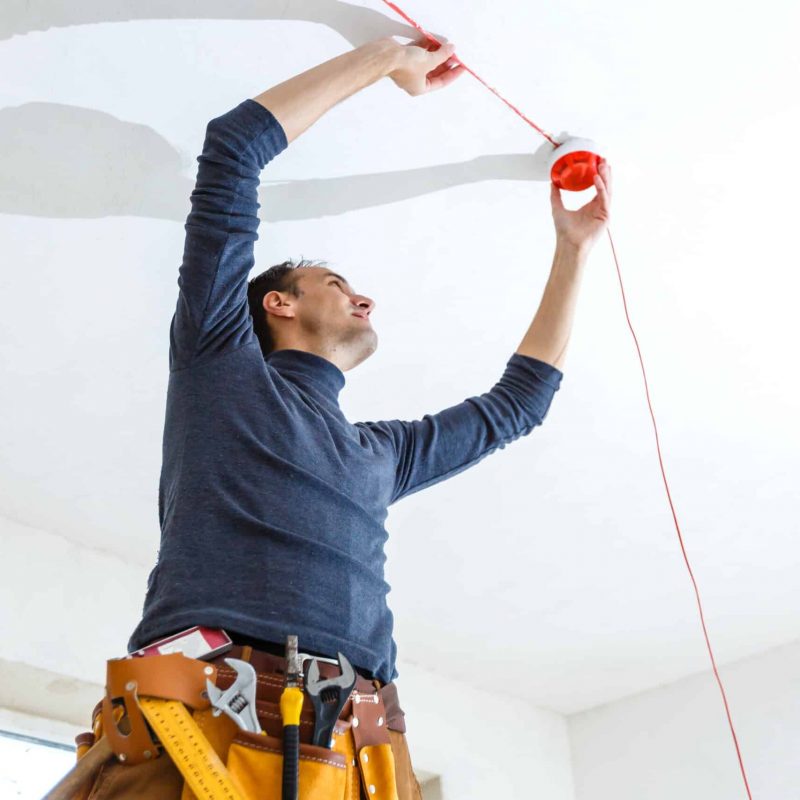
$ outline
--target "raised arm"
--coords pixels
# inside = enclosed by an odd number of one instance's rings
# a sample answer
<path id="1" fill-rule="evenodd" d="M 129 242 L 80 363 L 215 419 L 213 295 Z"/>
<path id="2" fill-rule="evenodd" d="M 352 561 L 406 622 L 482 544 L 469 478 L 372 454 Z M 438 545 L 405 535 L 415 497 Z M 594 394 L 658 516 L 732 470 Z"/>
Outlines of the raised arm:
<path id="1" fill-rule="evenodd" d="M 451 63 L 452 45 L 431 53 L 423 42 L 402 46 L 390 38 L 374 41 L 322 64 L 244 102 L 208 124 L 195 187 L 191 197 L 191 209 L 185 225 L 186 237 L 179 279 L 179 299 L 171 327 L 170 368 L 179 369 L 248 343 L 254 337 L 247 302 L 247 278 L 254 264 L 254 245 L 259 227 L 257 192 L 261 169 L 331 107 L 386 75 L 412 96 L 444 87 L 463 71 Z"/>
<path id="2" fill-rule="evenodd" d="M 488 391 L 437 413 L 412 421 L 395 420 L 356 423 L 374 436 L 376 449 L 385 451 L 396 462 L 396 480 L 390 503 L 462 472 L 498 449 L 529 433 L 543 421 L 562 378 L 561 371 L 543 362 L 515 354 L 510 359 L 500 380 Z"/>
<path id="3" fill-rule="evenodd" d="M 414 97 L 446 86 L 463 73 L 463 67 L 450 62 L 455 48 L 451 43 L 435 51 L 428 50 L 430 44 L 423 40 L 402 46 L 389 37 L 369 43 L 317 66 L 253 98 L 273 113 L 280 122 L 290 143 L 333 106 L 387 75 L 401 88 Z"/>
<path id="4" fill-rule="evenodd" d="M 170 331 L 170 369 L 181 369 L 203 359 L 246 343 L 253 336 L 246 299 L 246 280 L 254 261 L 254 244 L 258 237 L 257 190 L 261 168 L 287 146 L 286 138 L 280 125 L 268 111 L 250 99 L 208 123 L 202 154 L 198 158 L 199 165 L 196 184 L 191 196 L 191 209 L 185 225 L 186 235 L 178 282 L 179 296 Z"/>
<path id="5" fill-rule="evenodd" d="M 578 211 L 566 211 L 556 186 L 551 186 L 551 199 L 557 242 L 551 273 L 536 314 L 516 353 L 512 356 L 501 379 L 489 392 L 413 422 L 391 421 L 359 423 L 376 436 L 376 443 L 389 451 L 397 462 L 396 481 L 392 502 L 464 470 L 498 449 L 531 431 L 543 421 L 562 378 L 561 368 L 570 335 L 581 277 L 590 249 L 605 229 L 610 212 L 611 170 L 604 161 L 595 182 L 597 196 Z"/>
<path id="6" fill-rule="evenodd" d="M 576 304 L 583 271 L 591 248 L 606 227 L 610 214 L 611 192 L 611 167 L 603 160 L 595 179 L 596 197 L 577 211 L 568 211 L 564 208 L 559 189 L 551 183 L 551 202 L 557 237 L 556 248 L 550 275 L 536 314 L 516 353 L 535 358 L 561 369 L 564 363 L 565 355 L 571 332 Z"/>

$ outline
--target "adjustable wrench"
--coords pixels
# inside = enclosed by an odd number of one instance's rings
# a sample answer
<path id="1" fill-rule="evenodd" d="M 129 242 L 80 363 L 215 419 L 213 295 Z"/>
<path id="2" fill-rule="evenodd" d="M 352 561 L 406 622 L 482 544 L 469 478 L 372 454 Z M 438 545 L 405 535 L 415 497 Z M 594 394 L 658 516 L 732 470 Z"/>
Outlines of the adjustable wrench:
<path id="1" fill-rule="evenodd" d="M 235 681 L 229 688 L 223 691 L 216 687 L 211 681 L 207 679 L 207 692 L 213 708 L 213 715 L 218 716 L 223 713 L 229 716 L 243 730 L 260 734 L 262 730 L 258 721 L 256 711 L 256 687 L 257 683 L 256 672 L 252 665 L 244 661 L 226 657 L 225 662 L 234 669 L 237 674 Z"/>
<path id="2" fill-rule="evenodd" d="M 315 722 L 312 743 L 315 745 L 330 748 L 334 726 L 356 683 L 356 673 L 347 658 L 340 651 L 337 658 L 342 673 L 334 678 L 320 680 L 319 664 L 316 658 L 312 660 L 305 683 L 305 689 L 311 698 L 315 713 Z"/>

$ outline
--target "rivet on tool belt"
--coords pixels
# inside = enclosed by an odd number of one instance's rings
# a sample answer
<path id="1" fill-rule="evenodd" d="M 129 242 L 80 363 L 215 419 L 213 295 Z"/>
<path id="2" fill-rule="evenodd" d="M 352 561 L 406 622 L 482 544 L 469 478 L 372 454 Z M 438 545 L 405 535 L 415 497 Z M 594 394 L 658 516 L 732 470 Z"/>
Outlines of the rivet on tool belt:
<path id="1" fill-rule="evenodd" d="M 386 722 L 387 714 L 382 695 L 377 689 L 374 693 L 352 692 L 352 729 L 356 752 L 364 789 L 368 796 L 378 796 L 383 800 L 396 800 L 397 794 L 395 768 L 390 736 Z"/>

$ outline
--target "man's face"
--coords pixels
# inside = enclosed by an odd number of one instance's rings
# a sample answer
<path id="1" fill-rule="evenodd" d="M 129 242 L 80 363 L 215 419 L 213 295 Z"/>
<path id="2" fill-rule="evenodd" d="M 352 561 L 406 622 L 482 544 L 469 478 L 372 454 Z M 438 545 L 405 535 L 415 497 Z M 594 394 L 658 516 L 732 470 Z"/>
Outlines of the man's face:
<path id="1" fill-rule="evenodd" d="M 377 347 L 377 335 L 372 327 L 370 315 L 375 305 L 373 299 L 357 294 L 343 277 L 325 267 L 302 267 L 297 269 L 297 288 L 300 296 L 294 300 L 296 314 L 295 319 L 303 336 L 311 336 L 348 355 L 348 360 L 354 367 L 371 355 Z"/>

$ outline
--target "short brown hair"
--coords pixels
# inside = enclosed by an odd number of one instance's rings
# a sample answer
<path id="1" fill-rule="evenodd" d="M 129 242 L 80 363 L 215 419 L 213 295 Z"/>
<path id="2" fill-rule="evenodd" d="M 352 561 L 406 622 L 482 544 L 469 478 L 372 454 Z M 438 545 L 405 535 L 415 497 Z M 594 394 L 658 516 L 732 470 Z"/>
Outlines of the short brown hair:
<path id="1" fill-rule="evenodd" d="M 247 291 L 249 309 L 253 322 L 254 332 L 259 341 L 262 352 L 265 358 L 274 348 L 274 342 L 267 319 L 267 314 L 263 307 L 263 298 L 271 291 L 288 292 L 297 297 L 301 295 L 297 285 L 299 277 L 293 273 L 300 267 L 325 266 L 325 262 L 302 259 L 296 262 L 291 259 L 271 267 L 250 280 Z"/>

